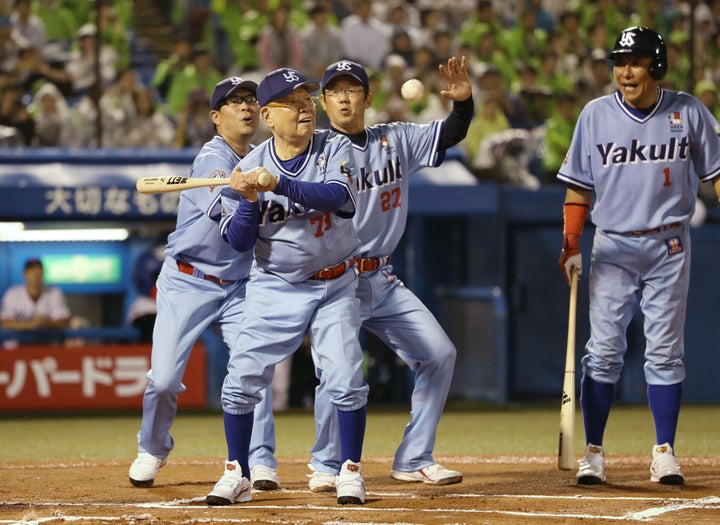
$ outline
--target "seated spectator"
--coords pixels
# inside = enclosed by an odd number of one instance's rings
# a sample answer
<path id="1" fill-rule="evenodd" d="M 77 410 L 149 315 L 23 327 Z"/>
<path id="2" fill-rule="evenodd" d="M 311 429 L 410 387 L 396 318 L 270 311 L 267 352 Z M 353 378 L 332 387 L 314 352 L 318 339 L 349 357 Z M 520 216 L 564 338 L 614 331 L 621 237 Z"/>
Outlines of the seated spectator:
<path id="1" fill-rule="evenodd" d="M 0 308 L 0 321 L 4 330 L 27 331 L 47 329 L 64 329 L 69 326 L 71 314 L 63 293 L 59 288 L 45 285 L 44 280 L 44 268 L 40 259 L 30 259 L 25 263 L 23 275 L 25 283 L 14 285 L 7 289 L 2 299 L 2 304 Z"/>
<path id="2" fill-rule="evenodd" d="M 288 67 L 299 71 L 303 66 L 303 46 L 301 34 L 290 22 L 290 8 L 280 5 L 272 12 L 269 24 L 260 33 L 256 49 L 260 68 L 264 72 L 269 72 L 282 67 Z"/>
<path id="3" fill-rule="evenodd" d="M 74 143 L 77 130 L 75 126 L 75 121 L 65 98 L 57 87 L 49 82 L 42 85 L 35 93 L 30 109 L 32 115 L 35 121 L 35 133 L 37 146 L 62 147 L 71 147 Z"/>
<path id="4" fill-rule="evenodd" d="M 130 63 L 130 39 L 126 25 L 126 20 L 124 20 L 113 0 L 102 0 L 96 4 L 99 6 L 97 15 L 101 44 L 110 47 L 115 53 L 117 57 L 117 61 L 116 65 L 117 69 L 123 69 L 129 67 Z"/>
<path id="5" fill-rule="evenodd" d="M 76 121 L 76 128 L 78 131 L 75 138 L 74 146 L 87 148 L 90 147 L 98 147 L 101 133 L 98 123 L 98 102 L 100 95 L 100 89 L 99 84 L 95 83 L 88 87 L 73 107 L 73 115 Z"/>
<path id="6" fill-rule="evenodd" d="M 215 128 L 213 123 L 208 117 L 208 107 L 210 102 L 210 98 L 202 88 L 197 88 L 188 95 L 185 107 L 181 110 L 177 117 L 177 129 L 175 141 L 175 145 L 180 148 L 187 147 L 200 148 L 215 135 Z"/>
<path id="7" fill-rule="evenodd" d="M 549 116 L 545 123 L 545 132 L 541 149 L 542 166 L 544 175 L 543 181 L 547 183 L 556 182 L 556 176 L 569 149 L 577 117 L 576 99 L 574 95 L 569 93 L 561 94 L 555 96 Z"/>
<path id="8" fill-rule="evenodd" d="M 168 91 L 174 77 L 182 72 L 186 66 L 190 65 L 192 57 L 192 45 L 188 39 L 180 38 L 175 41 L 171 54 L 167 57 L 159 61 L 155 69 L 151 82 L 151 86 L 155 88 L 162 99 L 167 97 Z"/>
<path id="9" fill-rule="evenodd" d="M 44 58 L 40 49 L 32 45 L 29 41 L 25 41 L 19 48 L 18 53 L 18 59 L 12 71 L 15 80 L 22 85 L 25 92 L 31 92 L 39 81 L 49 81 L 54 83 L 64 95 L 72 94 L 72 87 L 65 69 L 51 66 Z"/>
<path id="10" fill-rule="evenodd" d="M 17 38 L 13 35 L 12 26 L 9 17 L 4 17 L 0 16 L 0 70 L 8 72 L 13 70 L 18 59 L 18 53 L 22 42 L 18 42 Z"/>
<path id="11" fill-rule="evenodd" d="M 384 66 L 382 80 L 380 87 L 382 91 L 386 92 L 389 98 L 393 94 L 399 95 L 402 84 L 411 77 L 408 65 L 403 56 L 392 54 L 387 56 L 384 62 Z"/>
<path id="12" fill-rule="evenodd" d="M 136 86 L 137 78 L 135 70 L 127 68 L 119 72 L 112 86 L 102 94 L 99 103 L 103 126 L 102 135 L 102 143 L 104 147 L 120 147 L 124 146 L 136 115 L 135 104 L 133 98 L 133 93 Z"/>
<path id="13" fill-rule="evenodd" d="M 510 125 L 495 97 L 484 97 L 477 103 L 478 109 L 469 127 L 465 141 L 461 142 L 461 147 L 465 150 L 468 164 L 472 165 L 479 170 L 485 170 L 493 168 L 495 163 L 493 158 L 478 158 L 481 149 L 481 145 L 485 139 L 494 134 L 510 129 Z"/>
<path id="14" fill-rule="evenodd" d="M 389 37 L 389 28 L 372 14 L 372 0 L 356 0 L 352 3 L 354 12 L 342 20 L 340 26 L 345 48 L 350 58 L 362 64 L 371 69 L 379 70 L 383 68 L 383 58 L 387 56 L 390 48 Z"/>
<path id="15" fill-rule="evenodd" d="M 135 116 L 133 120 L 124 145 L 129 147 L 160 148 L 173 148 L 175 136 L 175 128 L 171 119 L 165 114 L 160 105 L 156 103 L 151 90 L 143 86 L 137 86 L 134 90 L 132 96 L 135 107 Z"/>
<path id="16" fill-rule="evenodd" d="M 174 76 L 169 87 L 166 103 L 166 110 L 170 117 L 175 118 L 188 101 L 189 94 L 197 88 L 201 89 L 209 99 L 210 95 L 214 89 L 215 85 L 223 79 L 221 73 L 214 68 L 209 50 L 204 45 L 196 45 L 192 52 L 191 63 L 184 68 L 182 72 Z"/>
<path id="17" fill-rule="evenodd" d="M 34 145 L 35 133 L 35 123 L 33 118 L 23 100 L 25 92 L 22 85 L 14 83 L 6 86 L 0 94 L 0 126 L 5 126 L 17 129 L 23 137 L 24 145 L 29 146 Z"/>
<path id="18" fill-rule="evenodd" d="M 97 29 L 94 24 L 85 24 L 78 29 L 77 36 L 78 48 L 70 53 L 65 68 L 71 82 L 74 95 L 81 96 L 87 89 L 98 81 L 96 77 Z M 103 44 L 100 49 L 100 80 L 103 86 L 112 82 L 116 76 L 118 60 L 117 52 L 109 45 Z"/>
<path id="19" fill-rule="evenodd" d="M 390 38 L 390 48 L 387 56 L 397 55 L 403 58 L 409 68 L 414 67 L 414 46 L 409 33 L 404 27 L 396 27 L 393 31 Z"/>
<path id="20" fill-rule="evenodd" d="M 44 24 L 46 33 L 46 40 L 49 45 L 59 45 L 60 49 L 65 51 L 69 50 L 79 26 L 75 13 L 62 2 L 58 0 L 39 0 L 36 14 Z"/>
<path id="21" fill-rule="evenodd" d="M 323 4 L 317 3 L 309 10 L 310 22 L 302 29 L 301 34 L 304 48 L 303 53 L 304 63 L 303 70 L 309 78 L 321 78 L 327 65 L 340 60 L 346 55 L 342 38 L 339 29 L 329 23 L 331 13 Z"/>
<path id="22" fill-rule="evenodd" d="M 19 36 L 30 42 L 32 46 L 39 50 L 43 49 L 46 43 L 46 30 L 44 22 L 37 16 L 31 12 L 31 0 L 15 0 L 13 12 L 10 18 L 13 33 L 15 37 Z"/>

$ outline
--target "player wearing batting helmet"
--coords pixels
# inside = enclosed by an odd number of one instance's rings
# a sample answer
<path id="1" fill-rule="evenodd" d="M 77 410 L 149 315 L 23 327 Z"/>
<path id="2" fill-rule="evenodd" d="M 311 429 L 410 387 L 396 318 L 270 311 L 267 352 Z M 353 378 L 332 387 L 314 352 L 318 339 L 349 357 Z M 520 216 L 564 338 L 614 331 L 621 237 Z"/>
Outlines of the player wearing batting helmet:
<path id="1" fill-rule="evenodd" d="M 591 333 L 582 359 L 581 402 L 585 426 L 586 448 L 576 476 L 579 484 L 599 484 L 606 480 L 603 437 L 627 349 L 626 331 L 638 305 L 645 318 L 644 370 L 649 404 L 654 420 L 656 439 L 652 447 L 650 481 L 666 484 L 682 484 L 685 480 L 674 452 L 675 441 L 685 370 L 683 363 L 686 308 L 691 264 L 689 222 L 694 211 L 699 182 L 711 182 L 720 197 L 720 141 L 717 121 L 698 99 L 684 92 L 670 91 L 659 84 L 668 70 L 666 45 L 658 33 L 646 27 L 630 27 L 621 32 L 610 55 L 617 92 L 588 102 L 580 114 L 568 153 L 556 178 L 568 185 L 564 207 L 563 247 L 559 263 L 568 282 L 572 271 L 582 272 L 580 237 L 588 211 L 595 226 L 589 282 L 590 318 Z"/>

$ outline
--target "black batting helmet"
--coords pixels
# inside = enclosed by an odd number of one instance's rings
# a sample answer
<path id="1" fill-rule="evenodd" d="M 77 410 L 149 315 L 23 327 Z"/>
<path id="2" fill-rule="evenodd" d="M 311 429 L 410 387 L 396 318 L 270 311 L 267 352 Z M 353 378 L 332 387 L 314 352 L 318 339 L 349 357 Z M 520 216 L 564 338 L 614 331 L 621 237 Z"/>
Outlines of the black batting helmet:
<path id="1" fill-rule="evenodd" d="M 651 29 L 644 27 L 629 27 L 622 31 L 615 43 L 613 51 L 609 55 L 610 60 L 614 60 L 616 55 L 621 54 L 634 54 L 642 56 L 649 56 L 653 58 L 652 64 L 649 68 L 649 72 L 652 78 L 656 80 L 660 80 L 664 78 L 668 69 L 667 48 L 661 35 Z"/>

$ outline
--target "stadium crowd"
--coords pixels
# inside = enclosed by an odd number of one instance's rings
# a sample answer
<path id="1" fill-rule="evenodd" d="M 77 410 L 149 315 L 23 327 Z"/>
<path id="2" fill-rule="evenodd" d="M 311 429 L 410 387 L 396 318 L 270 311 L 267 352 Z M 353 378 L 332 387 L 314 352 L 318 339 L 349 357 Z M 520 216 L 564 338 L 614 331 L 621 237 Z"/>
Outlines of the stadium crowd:
<path id="1" fill-rule="evenodd" d="M 476 116 L 466 139 L 459 146 L 467 167 L 477 176 L 532 189 L 552 182 L 568 147 L 579 109 L 589 100 L 614 90 L 607 54 L 620 30 L 631 25 L 648 25 L 666 37 L 670 70 L 662 85 L 695 93 L 719 117 L 717 86 L 720 75 L 720 0 L 692 3 L 672 0 L 413 0 L 174 0 L 154 0 L 174 30 L 174 48 L 167 56 L 157 56 L 150 74 L 133 66 L 133 0 L 0 0 L 0 144 L 10 146 L 199 148 L 215 134 L 207 116 L 210 92 L 218 81 L 231 74 L 258 81 L 265 73 L 282 66 L 293 67 L 318 80 L 326 64 L 346 57 L 361 62 L 372 72 L 373 103 L 368 123 L 400 120 L 428 122 L 448 114 L 448 101 L 439 96 L 437 66 L 453 55 L 468 57 L 475 84 Z M 415 76 L 427 86 L 423 100 L 409 103 L 400 98 L 400 85 Z M 327 118 L 319 111 L 319 127 L 327 126 Z M 256 142 L 270 135 L 261 127 Z"/>

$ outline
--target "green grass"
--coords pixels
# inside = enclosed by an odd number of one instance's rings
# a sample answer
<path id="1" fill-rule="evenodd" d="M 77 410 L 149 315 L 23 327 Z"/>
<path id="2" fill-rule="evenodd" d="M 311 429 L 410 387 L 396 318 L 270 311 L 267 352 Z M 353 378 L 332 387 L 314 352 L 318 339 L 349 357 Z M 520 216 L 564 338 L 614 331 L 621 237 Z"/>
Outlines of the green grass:
<path id="1" fill-rule="evenodd" d="M 0 462 L 48 462 L 105 459 L 131 459 L 136 453 L 136 437 L 141 417 L 139 413 L 98 416 L 83 415 L 49 416 L 28 414 L 0 417 Z M 439 428 L 435 452 L 439 455 L 556 454 L 560 407 L 519 406 L 506 408 L 451 409 L 446 411 Z M 181 413 L 171 429 L 176 443 L 173 457 L 224 457 L 226 451 L 221 413 Z M 613 408 L 605 435 L 605 448 L 615 454 L 647 454 L 654 440 L 652 419 L 648 408 L 643 406 L 631 407 L 619 406 Z M 678 454 L 686 456 L 719 456 L 718 439 L 720 432 L 720 406 L 689 406 L 682 409 L 676 443 Z M 400 441 L 409 417 L 407 410 L 370 407 L 364 449 L 365 455 L 392 455 Z M 308 457 L 314 440 L 314 425 L 311 412 L 294 411 L 276 415 L 278 456 Z M 578 410 L 576 420 L 576 451 L 582 450 L 584 439 L 581 414 Z"/>

